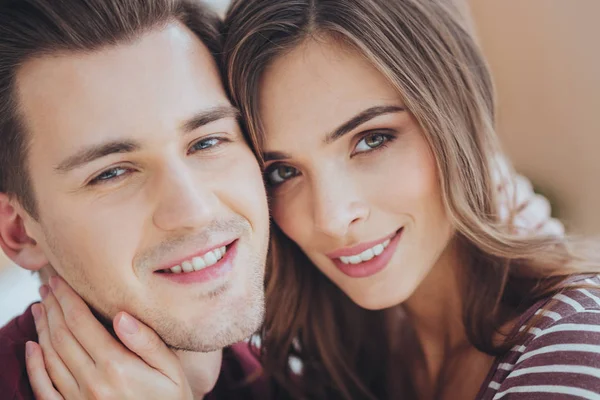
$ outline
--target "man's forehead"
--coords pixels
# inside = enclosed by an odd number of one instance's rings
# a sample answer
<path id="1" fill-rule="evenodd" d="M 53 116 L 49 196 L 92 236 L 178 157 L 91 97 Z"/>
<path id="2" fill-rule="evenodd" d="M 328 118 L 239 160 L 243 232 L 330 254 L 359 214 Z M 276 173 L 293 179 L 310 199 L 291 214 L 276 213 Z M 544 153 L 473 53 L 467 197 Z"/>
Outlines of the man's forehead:
<path id="1" fill-rule="evenodd" d="M 22 67 L 17 78 L 18 101 L 26 124 L 34 139 L 41 134 L 37 139 L 42 142 L 49 140 L 75 143 L 79 141 L 88 142 L 91 138 L 120 139 L 123 134 L 161 128 L 172 130 L 183 121 L 199 111 L 228 103 L 215 63 L 207 48 L 185 26 L 173 24 L 165 28 L 147 33 L 134 42 L 121 44 L 89 53 L 67 53 L 41 57 L 30 61 Z"/>

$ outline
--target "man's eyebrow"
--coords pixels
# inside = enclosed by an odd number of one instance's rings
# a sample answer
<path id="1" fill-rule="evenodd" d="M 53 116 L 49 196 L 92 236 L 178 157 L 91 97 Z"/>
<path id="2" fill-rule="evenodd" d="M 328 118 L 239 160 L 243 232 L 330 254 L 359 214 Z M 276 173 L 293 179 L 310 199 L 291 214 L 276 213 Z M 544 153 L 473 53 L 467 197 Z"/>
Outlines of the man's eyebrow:
<path id="1" fill-rule="evenodd" d="M 83 165 L 111 154 L 124 153 L 129 153 L 140 149 L 141 147 L 139 143 L 132 141 L 117 140 L 88 147 L 69 157 L 57 165 L 54 169 L 60 173 L 66 173 Z M 239 118 L 240 114 L 239 110 L 232 106 L 219 106 L 200 112 L 183 124 L 184 134 L 208 124 L 224 118 Z"/>
<path id="2" fill-rule="evenodd" d="M 229 118 L 239 119 L 240 115 L 240 111 L 232 106 L 229 105 L 225 106 L 219 106 L 206 110 L 200 112 L 185 123 L 184 122 L 183 129 L 184 133 L 188 133 L 208 124 L 222 119 Z"/>
<path id="3" fill-rule="evenodd" d="M 344 135 L 370 120 L 382 115 L 387 114 L 401 112 L 407 110 L 403 107 L 397 106 L 375 106 L 361 112 L 343 124 L 325 137 L 324 142 L 328 144 L 338 139 Z"/>
<path id="4" fill-rule="evenodd" d="M 56 166 L 54 170 L 60 173 L 66 173 L 74 169 L 98 159 L 112 154 L 125 153 L 129 153 L 140 149 L 141 146 L 136 142 L 130 141 L 116 140 L 87 147 L 79 151 L 75 154 L 67 158 Z"/>

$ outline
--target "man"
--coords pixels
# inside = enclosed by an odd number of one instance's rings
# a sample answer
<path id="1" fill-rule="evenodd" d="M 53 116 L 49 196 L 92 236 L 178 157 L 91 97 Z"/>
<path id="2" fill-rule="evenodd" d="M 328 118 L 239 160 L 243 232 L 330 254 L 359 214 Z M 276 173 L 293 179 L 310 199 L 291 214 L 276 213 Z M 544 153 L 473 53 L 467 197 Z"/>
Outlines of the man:
<path id="1" fill-rule="evenodd" d="M 127 346 L 127 331 L 152 328 L 172 350 L 161 348 L 160 341 L 139 344 L 155 351 L 144 362 L 163 365 L 173 351 L 179 355 L 184 370 L 158 371 L 156 380 L 165 379 L 165 392 L 152 392 L 154 399 L 177 395 L 248 397 L 254 388 L 241 390 L 233 381 L 253 371 L 239 347 L 227 350 L 227 362 L 222 362 L 223 349 L 249 336 L 261 323 L 264 308 L 262 283 L 268 239 L 268 212 L 261 171 L 237 124 L 238 111 L 228 101 L 214 56 L 219 52 L 218 19 L 192 0 L 0 0 L 0 248 L 18 265 L 28 270 L 60 275 L 42 288 L 43 306 L 37 304 L 0 331 L 0 391 L 2 398 L 17 399 L 33 397 L 25 369 L 25 342 L 40 342 L 48 373 L 64 397 L 82 389 L 68 380 L 90 365 L 102 365 L 119 375 L 117 358 L 128 351 L 84 351 L 69 358 L 45 351 L 45 342 L 52 342 L 52 349 L 78 341 L 85 347 L 85 334 L 77 337 L 59 326 L 49 326 L 45 313 L 70 312 L 76 317 L 68 329 L 78 331 L 89 325 L 84 303 L 69 301 L 69 285 L 81 296 L 107 326 L 115 317 L 115 332 Z M 42 357 L 39 345 L 27 343 L 27 357 Z M 138 326 L 129 315 L 148 326 Z M 137 392 L 133 398 L 151 398 Z M 34 328 L 35 314 L 39 338 Z"/>

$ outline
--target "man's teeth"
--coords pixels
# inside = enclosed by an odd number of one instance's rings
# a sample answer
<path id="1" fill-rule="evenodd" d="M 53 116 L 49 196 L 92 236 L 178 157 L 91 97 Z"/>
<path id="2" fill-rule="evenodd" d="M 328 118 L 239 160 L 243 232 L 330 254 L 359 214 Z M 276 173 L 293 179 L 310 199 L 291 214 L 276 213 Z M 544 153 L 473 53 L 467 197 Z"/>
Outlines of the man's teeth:
<path id="1" fill-rule="evenodd" d="M 388 239 L 382 243 L 378 244 L 371 248 L 366 250 L 361 253 L 357 255 L 349 256 L 343 256 L 339 259 L 345 264 L 359 264 L 363 262 L 368 261 L 379 255 L 383 253 L 384 249 L 389 245 L 391 239 Z"/>
<path id="2" fill-rule="evenodd" d="M 228 249 L 224 246 L 211 251 L 202 256 L 196 257 L 190 260 L 185 261 L 180 265 L 175 266 L 170 268 L 170 272 L 175 274 L 198 271 L 211 266 L 215 264 L 222 259 Z"/>

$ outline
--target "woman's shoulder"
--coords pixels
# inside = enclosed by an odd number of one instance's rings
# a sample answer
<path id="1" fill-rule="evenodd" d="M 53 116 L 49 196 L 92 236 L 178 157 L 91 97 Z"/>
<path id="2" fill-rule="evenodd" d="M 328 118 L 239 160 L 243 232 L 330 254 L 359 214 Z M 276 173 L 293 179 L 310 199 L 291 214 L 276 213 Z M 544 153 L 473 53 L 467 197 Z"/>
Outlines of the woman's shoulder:
<path id="1" fill-rule="evenodd" d="M 574 321 L 587 322 L 593 326 L 600 316 L 600 275 L 583 277 L 569 281 L 570 288 L 567 289 L 549 299 L 536 309 L 533 314 L 540 316 L 539 321 L 535 324 L 537 329 L 533 331 L 532 341 L 539 337 L 542 331 L 546 334 L 553 332 L 548 330 Z M 577 327 L 568 325 L 565 329 L 568 327 L 575 329 Z M 585 330 L 585 326 L 579 327 Z"/>
<path id="2" fill-rule="evenodd" d="M 520 399 L 577 398 L 600 399 L 600 276 L 589 276 L 569 282 L 575 287 L 565 290 L 529 310 L 520 330 L 528 329 L 528 333 L 522 342 L 514 347 L 510 352 L 498 360 L 482 399 Z"/>

